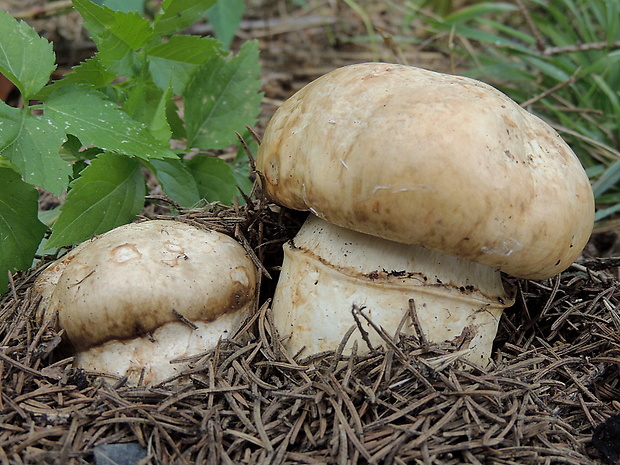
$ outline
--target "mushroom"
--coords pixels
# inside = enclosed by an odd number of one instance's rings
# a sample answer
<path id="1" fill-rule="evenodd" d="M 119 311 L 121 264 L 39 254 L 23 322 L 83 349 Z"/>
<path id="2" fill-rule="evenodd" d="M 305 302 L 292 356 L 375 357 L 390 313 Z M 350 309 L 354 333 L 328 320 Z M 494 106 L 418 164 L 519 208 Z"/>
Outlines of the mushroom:
<path id="1" fill-rule="evenodd" d="M 39 317 L 52 321 L 57 314 L 57 328 L 63 330 L 65 340 L 75 352 L 75 366 L 90 371 L 113 376 L 127 376 L 129 384 L 154 384 L 175 376 L 187 368 L 187 364 L 170 362 L 213 349 L 220 339 L 224 339 L 239 327 L 254 306 L 257 275 L 256 268 L 242 246 L 232 238 L 218 232 L 205 230 L 179 221 L 156 220 L 122 226 L 81 244 L 42 272 L 33 288 L 42 295 Z"/>
<path id="2" fill-rule="evenodd" d="M 487 365 L 502 310 L 513 303 L 513 292 L 503 284 L 500 271 L 519 278 L 546 279 L 564 270 L 581 254 L 593 227 L 594 202 L 590 183 L 576 155 L 550 126 L 489 85 L 474 80 L 396 64 L 366 63 L 342 67 L 312 82 L 286 101 L 269 122 L 256 160 L 267 196 L 284 207 L 312 212 L 299 234 L 285 246 L 285 257 L 273 302 L 274 322 L 291 353 L 306 349 L 306 355 L 336 348 L 349 328 L 355 324 L 351 309 L 356 305 L 376 325 L 393 335 L 403 320 L 402 333 L 417 334 L 416 325 L 428 341 L 451 342 L 464 350 L 463 356 L 473 363 Z M 361 317 L 371 345 L 382 341 Z M 349 348 L 355 339 L 363 344 L 361 334 L 349 340 Z"/>

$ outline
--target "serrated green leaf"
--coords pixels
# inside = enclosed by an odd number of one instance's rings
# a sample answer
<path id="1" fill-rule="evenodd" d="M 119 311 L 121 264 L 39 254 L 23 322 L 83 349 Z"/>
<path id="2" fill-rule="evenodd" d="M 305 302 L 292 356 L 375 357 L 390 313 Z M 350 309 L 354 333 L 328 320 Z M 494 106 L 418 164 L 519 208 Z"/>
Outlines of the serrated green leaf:
<path id="1" fill-rule="evenodd" d="M 222 159 L 203 156 L 199 156 L 188 160 L 187 167 L 195 179 L 197 184 L 200 196 L 210 202 L 218 201 L 227 205 L 231 204 L 233 198 L 239 196 L 235 174 L 233 172 L 233 167 Z"/>
<path id="2" fill-rule="evenodd" d="M 181 159 L 168 159 L 164 160 L 151 160 L 145 163 L 157 178 L 162 188 L 166 195 L 184 207 L 191 207 L 201 200 L 201 198 L 196 181 Z"/>
<path id="3" fill-rule="evenodd" d="M 108 30 L 109 34 L 128 46 L 132 50 L 137 50 L 145 44 L 152 36 L 151 26 L 149 21 L 145 18 L 141 16 L 136 12 L 127 12 L 117 11 L 115 14 L 115 20 Z"/>
<path id="4" fill-rule="evenodd" d="M 200 19 L 204 18 L 208 9 L 214 4 L 216 0 L 163 0 L 159 14 L 155 17 L 154 28 L 155 33 L 159 35 L 169 35 L 180 31 Z"/>
<path id="5" fill-rule="evenodd" d="M 107 32 L 95 39 L 98 45 L 99 51 L 98 55 L 107 68 L 119 75 L 132 75 L 134 72 L 134 64 L 136 61 L 135 51 L 142 47 L 152 36 L 151 26 L 148 20 L 142 17 L 137 13 L 132 13 L 116 12 L 116 21 Z"/>
<path id="6" fill-rule="evenodd" d="M 242 20 L 245 9 L 245 4 L 244 0 L 227 0 L 225 1 L 219 1 L 208 10 L 207 15 L 210 24 L 213 28 L 216 37 L 222 44 L 225 49 L 229 48 L 232 41 Z"/>
<path id="7" fill-rule="evenodd" d="M 102 65 L 98 55 L 94 56 L 73 67 L 73 71 L 66 74 L 62 79 L 54 81 L 52 84 L 45 87 L 37 94 L 37 98 L 41 100 L 47 99 L 52 92 L 58 88 L 73 84 L 88 84 L 94 88 L 101 88 L 109 84 L 112 80 L 116 78 L 116 74 L 109 71 Z"/>
<path id="8" fill-rule="evenodd" d="M 0 121 L 2 129 L 0 143 L 0 153 L 15 165 L 28 183 L 39 186 L 59 196 L 67 186 L 72 169 L 70 164 L 62 159 L 59 154 L 62 145 L 65 140 L 65 133 L 45 116 L 31 115 L 27 109 L 21 110 L 7 106 L 4 102 L 0 102 Z M 11 136 L 4 140 L 5 133 Z"/>
<path id="9" fill-rule="evenodd" d="M 147 49 L 149 68 L 153 81 L 162 89 L 166 89 L 170 84 L 175 94 L 180 95 L 184 92 L 185 86 L 199 65 L 204 63 L 211 58 L 222 54 L 217 41 L 211 38 L 203 38 L 195 36 L 177 35 L 171 37 L 168 42 Z"/>
<path id="10" fill-rule="evenodd" d="M 60 126 L 65 128 L 66 132 L 74 135 L 80 139 L 84 145 L 92 145 L 106 150 L 147 159 L 152 158 L 158 159 L 177 156 L 172 151 L 165 147 L 153 137 L 144 125 L 136 121 L 120 109 L 100 92 L 81 85 L 71 85 L 59 89 L 52 93 L 44 105 L 45 114 Z"/>
<path id="11" fill-rule="evenodd" d="M 259 91 L 260 85 L 257 41 L 245 43 L 237 56 L 228 61 L 222 58 L 213 58 L 199 68 L 189 83 L 184 94 L 186 123 L 189 146 L 207 149 L 220 149 L 237 142 L 235 131 L 242 132 L 246 127 L 254 124 L 262 97 Z"/>
<path id="12" fill-rule="evenodd" d="M 99 5 L 89 0 L 73 0 L 73 4 L 75 8 L 80 14 L 84 20 L 84 24 L 90 33 L 96 35 L 101 35 L 115 22 L 115 14 L 114 10 Z"/>
<path id="13" fill-rule="evenodd" d="M 119 75 L 128 75 L 132 73 L 135 60 L 134 52 L 144 45 L 153 35 L 149 21 L 136 12 L 113 11 L 105 6 L 99 6 L 89 0 L 75 0 L 74 5 L 83 16 L 85 26 L 90 32 L 99 49 L 98 57 L 107 69 Z"/>
<path id="14" fill-rule="evenodd" d="M 73 182 L 65 203 L 61 206 L 61 213 L 53 227 L 51 236 L 46 244 L 47 248 L 59 247 L 74 244 L 87 239 L 93 235 L 102 233 L 133 220 L 143 207 L 146 188 L 139 161 L 116 154 L 107 152 L 100 155 L 86 168 L 82 171 L 81 176 Z"/>
<path id="15" fill-rule="evenodd" d="M 34 254 L 46 231 L 47 227 L 37 219 L 38 199 L 38 192 L 34 187 L 22 181 L 20 175 L 11 169 L 0 167 L 0 293 L 6 292 L 8 280 L 7 271 L 13 272 L 26 269 L 31 266 Z"/>
<path id="16" fill-rule="evenodd" d="M 55 55 L 52 48 L 52 44 L 45 39 L 40 37 L 34 29 L 24 22 L 19 22 L 9 14 L 0 10 L 0 72 L 18 87 L 26 102 L 32 98 L 37 92 L 47 84 L 51 74 L 56 67 L 55 62 Z"/>
<path id="17" fill-rule="evenodd" d="M 106 37 L 110 34 L 116 37 L 133 50 L 136 50 L 144 44 L 152 35 L 150 24 L 148 20 L 135 11 L 126 11 L 114 10 L 105 6 L 98 5 L 90 0 L 73 0 L 74 6 L 83 17 L 85 26 L 92 35 L 98 37 Z"/>

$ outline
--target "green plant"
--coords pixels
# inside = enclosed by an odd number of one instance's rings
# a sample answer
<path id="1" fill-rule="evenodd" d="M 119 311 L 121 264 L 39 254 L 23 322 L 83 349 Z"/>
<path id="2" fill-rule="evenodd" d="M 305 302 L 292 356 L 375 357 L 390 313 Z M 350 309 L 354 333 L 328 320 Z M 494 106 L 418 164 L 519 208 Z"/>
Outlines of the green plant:
<path id="1" fill-rule="evenodd" d="M 228 49 L 241 22 L 245 9 L 244 0 L 227 0 L 216 2 L 206 10 L 206 16 L 213 30 L 214 35 L 220 42 L 224 49 Z M 93 0 L 93 2 L 101 6 L 105 6 L 113 10 L 128 12 L 137 12 L 143 15 L 149 10 L 146 0 Z"/>
<path id="2" fill-rule="evenodd" d="M 453 51 L 467 57 L 473 65 L 466 74 L 494 84 L 524 106 L 550 122 L 571 145 L 581 160 L 592 180 L 598 208 L 596 219 L 600 220 L 620 210 L 620 154 L 618 147 L 620 138 L 620 2 L 613 0 L 519 0 L 514 3 L 478 3 L 458 10 L 442 18 L 430 17 L 424 18 L 435 32 L 442 32 L 452 38 Z"/>
<path id="3" fill-rule="evenodd" d="M 49 249 L 73 244 L 132 220 L 144 207 L 146 193 L 144 171 L 151 170 L 167 195 L 183 207 L 194 206 L 203 199 L 228 203 L 238 194 L 237 185 L 247 191 L 251 186 L 248 164 L 243 153 L 232 164 L 207 153 L 238 143 L 236 133 L 255 123 L 261 101 L 257 42 L 246 42 L 236 55 L 230 54 L 214 38 L 183 35 L 179 32 L 206 16 L 216 0 L 164 0 L 151 21 L 134 11 L 126 12 L 114 10 L 87 0 L 73 0 L 98 49 L 96 54 L 77 66 L 61 80 L 48 84 L 55 62 L 52 46 L 27 25 L 0 11 L 0 71 L 18 87 L 23 98 L 24 108 L 13 108 L 0 101 L 0 293 L 7 289 L 8 272 L 28 268 L 41 245 Z M 38 188 L 60 195 L 67 189 L 66 202 L 43 223 L 37 217 Z M 49 239 L 43 240 L 49 225 L 51 232 Z"/>
<path id="4" fill-rule="evenodd" d="M 93 0 L 94 3 L 101 6 L 105 6 L 111 9 L 126 12 L 137 12 L 141 14 L 145 14 L 146 10 L 146 0 Z"/>

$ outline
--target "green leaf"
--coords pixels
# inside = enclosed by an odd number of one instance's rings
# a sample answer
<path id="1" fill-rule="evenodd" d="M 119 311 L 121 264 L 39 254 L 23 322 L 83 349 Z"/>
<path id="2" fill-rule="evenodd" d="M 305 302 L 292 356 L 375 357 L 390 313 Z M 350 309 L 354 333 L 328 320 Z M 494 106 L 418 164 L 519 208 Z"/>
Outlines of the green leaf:
<path id="1" fill-rule="evenodd" d="M 524 53 L 532 53 L 530 50 L 514 41 L 491 32 L 485 31 L 475 28 L 466 26 L 460 23 L 452 23 L 429 19 L 428 22 L 440 30 L 451 31 L 457 36 L 462 36 L 467 38 L 485 43 L 489 43 L 499 47 L 505 47 L 518 50 Z"/>
<path id="2" fill-rule="evenodd" d="M 67 155 L 72 160 L 80 160 L 84 157 L 80 154 L 82 153 L 83 146 L 80 140 L 76 137 L 72 135 L 67 135 L 67 139 L 63 145 L 62 149 L 63 153 Z"/>
<path id="3" fill-rule="evenodd" d="M 148 121 L 148 127 L 151 133 L 158 139 L 168 143 L 172 137 L 172 130 L 167 118 L 167 114 L 168 102 L 170 102 L 173 96 L 173 90 L 169 87 L 162 94 L 157 106 Z"/>
<path id="4" fill-rule="evenodd" d="M 207 15 L 210 23 L 214 30 L 216 36 L 221 42 L 224 48 L 228 49 L 233 39 L 242 20 L 245 9 L 244 0 L 227 0 L 217 2 L 208 10 Z"/>
<path id="5" fill-rule="evenodd" d="M 39 221 L 46 225 L 49 228 L 57 219 L 60 212 L 59 205 L 49 210 L 38 210 L 38 217 Z M 41 249 L 42 244 L 40 244 L 38 251 L 40 250 L 42 255 L 44 253 Z M 45 238 L 43 242 L 46 242 Z"/>
<path id="6" fill-rule="evenodd" d="M 67 133 L 72 134 L 79 138 L 84 145 L 93 145 L 106 150 L 144 158 L 142 159 L 176 157 L 174 153 L 155 139 L 144 125 L 136 121 L 110 101 L 102 93 L 82 85 L 71 85 L 59 89 L 52 93 L 44 106 L 45 114 L 59 125 L 65 128 Z"/>
<path id="7" fill-rule="evenodd" d="M 59 155 L 61 147 L 66 138 L 64 132 L 45 116 L 31 115 L 27 109 L 17 109 L 0 102 L 0 124 L 2 128 L 0 143 L 0 153 L 11 161 L 19 170 L 27 182 L 41 187 L 59 196 L 67 186 L 72 169 L 70 164 L 63 160 Z"/>
<path id="8" fill-rule="evenodd" d="M 258 113 L 262 95 L 258 92 L 260 87 L 258 53 L 258 42 L 252 41 L 244 44 L 237 56 L 228 61 L 222 58 L 213 58 L 200 67 L 188 84 L 187 89 L 184 95 L 186 123 L 189 147 L 198 147 L 206 149 L 220 149 L 237 142 L 235 131 L 242 132 L 246 125 L 250 126 L 254 124 Z"/>
<path id="9" fill-rule="evenodd" d="M 100 6 L 89 0 L 74 0 L 73 3 L 75 7 L 83 17 L 85 26 L 94 37 L 95 35 L 95 40 L 101 38 L 105 39 L 112 35 L 132 50 L 136 50 L 152 37 L 152 33 L 149 21 L 141 16 L 135 11 L 116 11 L 111 9 L 106 6 Z"/>
<path id="10" fill-rule="evenodd" d="M 6 292 L 8 280 L 7 271 L 13 272 L 30 268 L 36 250 L 44 235 L 47 227 L 37 219 L 38 199 L 38 192 L 34 187 L 22 181 L 20 175 L 11 169 L 0 167 L 0 293 Z"/>
<path id="11" fill-rule="evenodd" d="M 593 183 L 592 187 L 594 195 L 597 198 L 608 191 L 608 190 L 617 185 L 620 180 L 620 160 L 617 160 L 607 167 L 607 168 L 597 180 Z"/>
<path id="12" fill-rule="evenodd" d="M 522 60 L 531 65 L 535 69 L 552 78 L 560 82 L 568 81 L 572 77 L 568 73 L 561 69 L 554 63 L 551 61 L 531 56 L 523 56 Z"/>
<path id="13" fill-rule="evenodd" d="M 61 213 L 54 225 L 52 234 L 46 245 L 47 248 L 59 247 L 74 244 L 87 239 L 93 235 L 102 233 L 133 220 L 143 207 L 146 190 L 140 163 L 136 160 L 107 152 L 100 155 L 86 168 L 82 171 L 81 176 L 73 182 L 65 203 L 61 206 Z"/>
<path id="14" fill-rule="evenodd" d="M 618 83 L 614 83 L 610 85 L 611 83 L 605 81 L 601 76 L 597 75 L 592 75 L 591 77 L 598 87 L 599 92 L 605 95 L 605 98 L 609 105 L 609 108 L 613 111 L 609 111 L 608 115 L 615 114 L 616 116 L 616 121 L 620 124 L 620 101 L 618 89 Z"/>
<path id="15" fill-rule="evenodd" d="M 184 207 L 191 207 L 201 200 L 201 198 L 196 181 L 181 159 L 168 159 L 164 160 L 151 160 L 145 163 L 157 178 L 162 188 L 166 195 Z"/>
<path id="16" fill-rule="evenodd" d="M 600 221 L 613 214 L 619 211 L 620 211 L 620 203 L 617 204 L 607 208 L 603 208 L 596 211 L 594 218 L 594 221 Z"/>
<path id="17" fill-rule="evenodd" d="M 155 138 L 163 142 L 168 142 L 171 138 L 172 132 L 166 116 L 166 107 L 168 102 L 172 97 L 172 90 L 168 89 L 164 92 L 149 81 L 142 80 L 138 82 L 134 88 L 130 91 L 124 107 L 126 112 L 134 119 L 146 125 Z"/>
<path id="18" fill-rule="evenodd" d="M 620 5 L 616 2 L 605 2 L 606 12 L 605 30 L 607 31 L 608 40 L 610 43 L 614 41 L 612 40 L 620 35 Z"/>
<path id="19" fill-rule="evenodd" d="M 211 38 L 201 38 L 196 36 L 176 35 L 171 37 L 168 42 L 149 48 L 147 52 L 149 67 L 153 81 L 162 89 L 166 89 L 170 84 L 175 94 L 182 95 L 187 83 L 199 65 L 216 56 L 220 56 L 222 52 L 217 41 Z"/>
<path id="20" fill-rule="evenodd" d="M 453 13 L 446 16 L 443 20 L 450 23 L 464 23 L 470 20 L 479 18 L 485 15 L 493 13 L 498 13 L 518 10 L 517 6 L 511 3 L 491 2 L 480 2 L 464 8 L 459 9 Z"/>
<path id="21" fill-rule="evenodd" d="M 232 172 L 235 178 L 235 184 L 244 194 L 248 195 L 251 193 L 253 186 L 253 182 L 250 178 L 250 172 L 249 165 L 240 165 L 234 166 Z M 235 196 L 239 197 L 238 192 Z"/>
<path id="22" fill-rule="evenodd" d="M 45 39 L 40 37 L 34 29 L 24 22 L 19 22 L 6 12 L 0 10 L 0 72 L 18 87 L 26 102 L 32 98 L 37 92 L 47 84 L 51 74 L 56 67 L 55 62 L 55 55 L 52 48 L 52 44 Z"/>
<path id="23" fill-rule="evenodd" d="M 586 173 L 591 180 L 596 177 L 599 176 L 605 171 L 606 167 L 604 164 L 600 163 L 586 168 Z"/>
<path id="24" fill-rule="evenodd" d="M 148 20 L 142 17 L 137 13 L 130 13 L 116 12 L 117 16 L 115 24 L 111 27 L 109 31 L 95 39 L 98 45 L 99 51 L 98 55 L 107 68 L 111 71 L 119 75 L 130 75 L 134 74 L 134 66 L 136 59 L 134 52 L 143 46 L 152 36 L 151 26 Z"/>
<path id="25" fill-rule="evenodd" d="M 170 126 L 172 131 L 172 135 L 171 139 L 183 140 L 187 138 L 187 134 L 184 122 L 179 115 L 179 108 L 173 98 L 167 102 L 166 110 L 166 114 L 167 120 Z"/>
<path id="26" fill-rule="evenodd" d="M 180 31 L 195 22 L 205 17 L 207 11 L 217 0 L 164 0 L 161 7 L 159 14 L 155 17 L 154 28 L 155 33 L 159 35 L 169 35 Z"/>
<path id="27" fill-rule="evenodd" d="M 497 21 L 489 20 L 485 18 L 479 18 L 477 21 L 479 29 L 484 29 L 486 30 L 493 29 L 498 32 L 503 36 L 514 41 L 514 45 L 524 46 L 525 45 L 531 46 L 535 45 L 536 41 L 529 31 L 523 31 Z"/>
<path id="28" fill-rule="evenodd" d="M 145 11 L 145 0 L 106 0 L 102 3 L 98 2 L 96 3 L 104 5 L 113 10 L 127 12 L 132 12 L 134 11 L 144 15 Z"/>
<path id="29" fill-rule="evenodd" d="M 0 154 L 0 168 L 8 168 L 18 173 L 19 171 L 17 167 L 7 159 L 3 157 Z"/>
<path id="30" fill-rule="evenodd" d="M 103 35 L 109 27 L 115 23 L 115 14 L 114 10 L 99 5 L 89 0 L 73 0 L 73 4 L 75 8 L 80 14 L 84 20 L 84 25 L 92 35 Z"/>
<path id="31" fill-rule="evenodd" d="M 99 49 L 98 57 L 107 69 L 119 75 L 132 74 L 135 59 L 134 52 L 144 45 L 153 35 L 150 23 L 147 19 L 142 17 L 136 12 L 114 11 L 104 6 L 99 6 L 89 0 L 75 0 L 74 5 L 83 17 L 85 26 L 90 32 Z"/>
<path id="32" fill-rule="evenodd" d="M 187 165 L 188 169 L 196 180 L 200 196 L 210 202 L 218 201 L 227 205 L 231 205 L 233 197 L 239 196 L 236 178 L 231 165 L 223 160 L 218 158 L 198 156 L 188 160 Z"/>
<path id="33" fill-rule="evenodd" d="M 1 101 L 0 102 L 0 127 L 2 128 L 0 131 L 0 154 L 9 146 L 14 143 L 19 136 L 21 128 L 22 110 L 12 107 Z"/>
<path id="34" fill-rule="evenodd" d="M 126 13 L 121 11 L 115 12 L 115 22 L 107 29 L 108 35 L 102 34 L 101 36 L 105 38 L 114 38 L 117 42 L 125 45 L 132 50 L 137 50 L 145 44 L 152 36 L 151 26 L 149 21 L 135 12 L 130 12 Z"/>
<path id="35" fill-rule="evenodd" d="M 98 55 L 94 56 L 73 67 L 73 71 L 66 74 L 62 79 L 54 81 L 52 84 L 45 87 L 37 94 L 37 98 L 41 100 L 47 99 L 52 92 L 58 88 L 74 84 L 88 84 L 95 88 L 101 88 L 109 84 L 112 80 L 116 78 L 116 74 L 109 71 L 102 65 Z"/>

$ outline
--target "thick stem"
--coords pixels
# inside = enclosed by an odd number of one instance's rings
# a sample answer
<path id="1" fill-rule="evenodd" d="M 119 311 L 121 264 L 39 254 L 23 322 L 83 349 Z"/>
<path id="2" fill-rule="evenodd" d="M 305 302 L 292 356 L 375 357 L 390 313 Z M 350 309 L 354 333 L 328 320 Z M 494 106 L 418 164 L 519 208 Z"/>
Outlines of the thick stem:
<path id="1" fill-rule="evenodd" d="M 400 244 L 338 227 L 311 215 L 293 241 L 285 245 L 285 257 L 273 304 L 275 324 L 288 350 L 295 354 L 305 347 L 302 357 L 323 351 L 336 349 L 348 329 L 356 323 L 352 313 L 353 306 L 361 309 L 376 325 L 382 327 L 391 337 L 396 333 L 402 319 L 407 318 L 400 331 L 406 334 L 417 335 L 414 322 L 409 318 L 410 300 L 414 301 L 418 321 L 425 338 L 432 342 L 452 341 L 467 352 L 463 354 L 468 360 L 484 366 L 488 363 L 500 316 L 504 308 L 512 304 L 512 296 L 505 290 L 499 272 L 487 266 L 432 251 L 419 246 Z M 364 318 L 359 319 L 372 346 L 382 345 L 382 339 Z M 357 339 L 360 349 L 368 346 L 359 331 L 355 331 L 348 343 L 347 348 Z"/>

